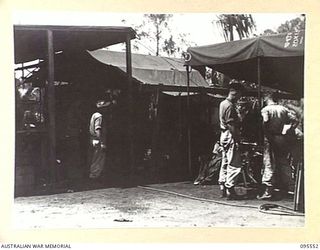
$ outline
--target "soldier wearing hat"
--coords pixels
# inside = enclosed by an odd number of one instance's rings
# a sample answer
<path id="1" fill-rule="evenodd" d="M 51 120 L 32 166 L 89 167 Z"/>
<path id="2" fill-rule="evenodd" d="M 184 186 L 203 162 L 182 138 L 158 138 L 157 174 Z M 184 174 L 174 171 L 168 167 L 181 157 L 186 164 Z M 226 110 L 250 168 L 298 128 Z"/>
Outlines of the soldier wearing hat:
<path id="1" fill-rule="evenodd" d="M 113 104 L 115 103 L 115 100 L 111 100 L 110 98 L 104 98 L 106 99 L 101 99 L 96 102 L 97 111 L 91 116 L 89 128 L 90 138 L 91 158 L 89 179 L 95 179 L 101 176 L 102 171 L 103 171 L 106 159 L 106 151 L 105 153 L 106 147 L 106 124 L 104 115 L 106 110 Z"/>

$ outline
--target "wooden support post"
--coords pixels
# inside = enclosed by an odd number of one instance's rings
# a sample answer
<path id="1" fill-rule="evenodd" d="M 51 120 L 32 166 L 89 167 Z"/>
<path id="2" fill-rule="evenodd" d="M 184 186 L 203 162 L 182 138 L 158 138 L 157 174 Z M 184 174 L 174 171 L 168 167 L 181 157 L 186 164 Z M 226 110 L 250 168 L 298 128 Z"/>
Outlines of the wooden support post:
<path id="1" fill-rule="evenodd" d="M 303 162 L 299 162 L 297 165 L 296 173 L 296 177 L 294 193 L 294 211 L 304 212 L 305 211 L 304 204 L 304 175 Z"/>
<path id="2" fill-rule="evenodd" d="M 48 52 L 47 50 L 48 72 L 48 91 L 47 95 L 48 99 L 48 136 L 49 156 L 48 158 L 49 162 L 49 175 L 50 183 L 54 184 L 56 181 L 56 142 L 55 109 L 55 98 L 54 75 L 54 55 L 53 34 L 52 30 L 47 30 L 47 46 Z"/>
<path id="3" fill-rule="evenodd" d="M 22 70 L 22 80 L 24 83 L 25 78 L 24 67 L 24 63 L 21 64 Z"/>
<path id="4" fill-rule="evenodd" d="M 178 97 L 179 99 L 179 118 L 178 141 L 178 143 L 179 147 L 177 153 L 178 151 L 178 158 L 177 156 L 178 161 L 179 173 L 182 168 L 183 164 L 181 163 L 183 162 L 181 158 L 182 156 L 181 151 L 182 153 L 181 147 L 182 149 L 182 145 L 183 131 L 183 118 L 182 101 L 182 97 L 180 92 Z"/>
<path id="5" fill-rule="evenodd" d="M 262 107 L 261 92 L 261 72 L 260 57 L 258 57 L 257 60 L 257 73 L 258 89 L 258 97 L 259 109 L 263 108 Z"/>
<path id="6" fill-rule="evenodd" d="M 261 60 L 259 56 L 257 59 L 257 72 L 258 90 L 258 99 L 259 111 L 261 111 L 262 107 L 261 89 Z M 259 136 L 258 140 L 258 144 L 262 145 L 263 143 L 263 137 L 262 124 L 262 120 L 260 120 L 260 126 L 261 130 L 258 134 Z"/>
<path id="7" fill-rule="evenodd" d="M 154 120 L 152 131 L 153 131 L 152 136 L 152 165 L 154 177 L 157 180 L 159 180 L 160 176 L 159 175 L 160 172 L 158 168 L 160 166 L 159 161 L 160 157 L 158 156 L 160 155 L 159 148 L 159 140 L 160 120 L 160 114 L 159 109 L 160 109 L 159 105 L 160 97 L 160 87 L 158 86 L 156 91 L 155 104 L 156 111 L 155 118 L 155 122 Z"/>
<path id="8" fill-rule="evenodd" d="M 133 97 L 132 69 L 132 65 L 131 44 L 131 39 L 129 35 L 127 35 L 126 42 L 126 68 L 128 83 L 128 113 L 129 111 L 128 118 L 129 122 L 128 126 L 129 132 L 128 130 L 129 139 L 128 137 L 129 149 L 129 161 L 130 171 L 134 171 L 134 159 L 135 161 L 134 152 L 134 125 L 133 112 L 134 108 Z"/>
<path id="9" fill-rule="evenodd" d="M 188 153 L 187 151 L 188 157 L 188 168 L 190 177 L 193 178 L 192 164 L 191 151 L 191 137 L 190 118 L 190 88 L 190 66 L 188 65 L 186 65 L 187 75 L 187 145 Z"/>

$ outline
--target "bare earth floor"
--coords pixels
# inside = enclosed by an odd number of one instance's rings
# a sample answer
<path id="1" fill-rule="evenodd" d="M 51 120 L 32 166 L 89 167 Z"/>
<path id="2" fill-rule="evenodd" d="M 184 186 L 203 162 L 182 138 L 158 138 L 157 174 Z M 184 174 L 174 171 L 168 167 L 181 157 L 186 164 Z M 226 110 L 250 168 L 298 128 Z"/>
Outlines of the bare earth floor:
<path id="1" fill-rule="evenodd" d="M 304 226 L 304 216 L 296 216 L 274 215 L 259 212 L 258 206 L 267 203 L 274 203 L 293 208 L 292 198 L 286 198 L 276 201 L 269 202 L 252 199 L 237 201 L 228 201 L 218 197 L 219 189 L 217 185 L 209 186 L 195 186 L 190 182 L 180 182 L 178 183 L 154 184 L 149 187 L 205 199 L 226 202 L 242 206 L 250 206 L 255 208 L 230 206 L 216 203 L 205 200 L 197 200 L 157 191 L 144 189 L 140 187 L 120 188 L 109 188 L 78 192 L 40 196 L 22 197 L 14 198 L 14 228 L 109 228 L 150 227 L 300 227 Z M 243 190 L 238 188 L 238 192 Z"/>

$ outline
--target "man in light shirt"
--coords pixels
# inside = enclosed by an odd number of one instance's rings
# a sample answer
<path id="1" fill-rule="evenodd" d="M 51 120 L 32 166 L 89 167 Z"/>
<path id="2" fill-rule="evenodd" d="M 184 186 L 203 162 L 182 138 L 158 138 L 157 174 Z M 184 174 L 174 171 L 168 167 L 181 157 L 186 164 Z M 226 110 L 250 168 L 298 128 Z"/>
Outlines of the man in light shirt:
<path id="1" fill-rule="evenodd" d="M 291 177 L 287 170 L 286 165 L 288 165 L 288 161 L 286 157 L 289 151 L 289 143 L 286 135 L 288 130 L 294 129 L 298 124 L 296 116 L 287 108 L 277 103 L 277 100 L 274 93 L 269 92 L 264 95 L 264 101 L 267 105 L 260 111 L 263 119 L 264 143 L 263 170 L 262 183 L 264 186 L 264 190 L 263 194 L 257 196 L 258 199 L 267 200 L 273 198 L 273 187 L 275 183 L 275 174 L 278 172 L 282 172 L 282 178 L 281 180 L 282 184 L 289 182 Z"/>
<path id="2" fill-rule="evenodd" d="M 229 199 L 238 199 L 239 197 L 236 193 L 234 188 L 238 177 L 241 171 L 241 156 L 239 151 L 240 135 L 240 128 L 239 130 L 240 123 L 237 111 L 235 105 L 237 101 L 241 96 L 241 92 L 244 90 L 241 84 L 237 82 L 233 82 L 229 84 L 229 91 L 228 95 L 226 99 L 220 103 L 219 110 L 219 117 L 221 133 L 220 138 L 220 144 L 223 148 L 222 153 L 222 161 L 218 181 L 220 186 L 221 192 L 221 197 L 226 197 Z"/>
<path id="3" fill-rule="evenodd" d="M 96 112 L 91 116 L 89 128 L 90 138 L 91 157 L 89 179 L 95 179 L 101 176 L 105 166 L 106 156 L 106 124 L 104 115 L 106 110 L 114 101 L 108 100 L 109 101 L 103 100 L 99 100 L 96 104 L 97 108 L 97 112 Z"/>

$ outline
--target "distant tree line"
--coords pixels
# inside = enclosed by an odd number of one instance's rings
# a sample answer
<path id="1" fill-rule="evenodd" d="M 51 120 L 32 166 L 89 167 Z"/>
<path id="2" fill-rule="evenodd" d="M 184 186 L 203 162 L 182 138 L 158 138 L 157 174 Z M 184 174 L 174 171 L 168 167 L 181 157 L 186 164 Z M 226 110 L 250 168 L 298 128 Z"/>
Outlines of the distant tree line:
<path id="1" fill-rule="evenodd" d="M 143 47 L 148 50 L 148 54 L 158 56 L 168 56 L 181 57 L 184 50 L 188 47 L 197 45 L 188 39 L 189 34 L 185 33 L 172 33 L 171 27 L 171 23 L 173 15 L 171 14 L 144 14 L 143 18 L 141 23 L 137 25 L 132 25 L 136 32 L 137 39 L 133 40 L 133 49 L 139 51 Z M 125 23 L 127 22 L 125 19 L 121 22 Z"/>
<path id="2" fill-rule="evenodd" d="M 286 22 L 281 24 L 276 30 L 268 29 L 264 30 L 264 31 L 261 35 L 263 36 L 281 33 L 294 32 L 300 30 L 304 30 L 305 28 L 305 15 L 301 13 L 300 17 L 295 18 L 287 21 Z"/>

